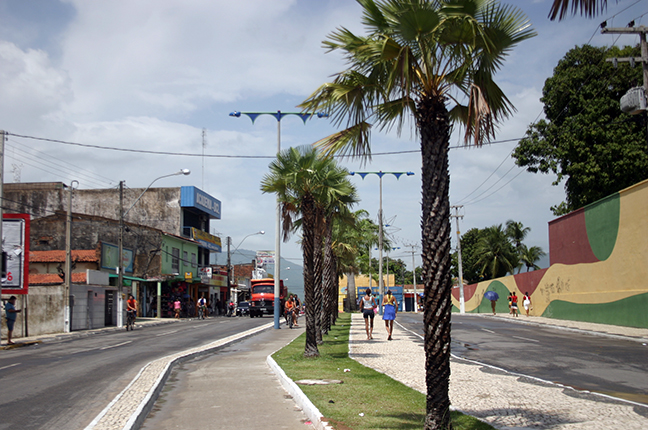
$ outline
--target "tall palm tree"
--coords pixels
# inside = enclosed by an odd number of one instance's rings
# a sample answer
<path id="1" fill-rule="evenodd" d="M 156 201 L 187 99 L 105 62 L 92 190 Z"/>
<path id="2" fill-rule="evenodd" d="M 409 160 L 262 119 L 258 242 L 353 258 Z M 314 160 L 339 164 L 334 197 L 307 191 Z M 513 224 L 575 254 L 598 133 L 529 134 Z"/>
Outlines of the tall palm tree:
<path id="1" fill-rule="evenodd" d="M 519 260 L 517 252 L 509 240 L 501 224 L 485 229 L 476 246 L 476 253 L 480 256 L 476 263 L 480 269 L 480 274 L 487 279 L 492 279 L 505 276 L 508 273 L 513 273 L 513 271 L 518 265 Z"/>
<path id="2" fill-rule="evenodd" d="M 493 137 L 496 123 L 510 114 L 514 107 L 493 80 L 494 73 L 500 68 L 507 53 L 517 44 L 535 34 L 523 13 L 514 7 L 502 6 L 492 0 L 357 0 L 363 9 L 362 21 L 367 31 L 366 36 L 357 35 L 343 27 L 330 34 L 324 45 L 330 51 L 342 51 L 349 67 L 337 75 L 333 81 L 325 84 L 300 105 L 306 111 L 327 111 L 336 125 L 344 129 L 318 142 L 325 152 L 366 158 L 370 156 L 370 131 L 372 121 L 383 131 L 396 126 L 398 132 L 412 118 L 420 139 L 422 159 L 422 252 L 425 287 L 425 334 L 427 402 L 426 429 L 447 428 L 449 424 L 450 325 L 451 303 L 448 147 L 453 120 L 462 121 L 466 127 L 465 139 L 478 145 Z"/>
<path id="3" fill-rule="evenodd" d="M 537 270 L 541 268 L 535 263 L 541 259 L 546 254 L 541 247 L 535 246 L 528 248 L 523 244 L 522 252 L 520 256 L 521 261 L 527 268 L 527 273 L 530 269 Z"/>
<path id="4" fill-rule="evenodd" d="M 263 177 L 261 184 L 261 190 L 265 193 L 276 193 L 281 206 L 284 241 L 290 236 L 294 222 L 299 218 L 301 223 L 302 237 L 301 241 L 304 265 L 304 301 L 306 305 L 306 338 L 304 356 L 311 357 L 319 355 L 316 336 L 315 315 L 319 309 L 314 306 L 315 292 L 314 251 L 317 226 L 318 204 L 324 197 L 333 192 L 327 188 L 337 186 L 341 181 L 345 180 L 348 173 L 346 170 L 338 168 L 336 162 L 331 158 L 321 156 L 313 147 L 290 148 L 279 153 L 276 160 L 269 165 L 270 172 Z M 331 174 L 332 169 L 337 173 Z"/>
<path id="5" fill-rule="evenodd" d="M 522 242 L 526 237 L 531 230 L 529 227 L 524 227 L 522 223 L 511 220 L 506 221 L 506 227 L 505 231 L 506 235 L 511 241 L 516 250 L 518 256 L 518 260 L 520 260 L 523 252 L 524 246 Z M 518 274 L 521 270 L 522 266 L 521 261 L 519 261 L 518 270 Z"/>

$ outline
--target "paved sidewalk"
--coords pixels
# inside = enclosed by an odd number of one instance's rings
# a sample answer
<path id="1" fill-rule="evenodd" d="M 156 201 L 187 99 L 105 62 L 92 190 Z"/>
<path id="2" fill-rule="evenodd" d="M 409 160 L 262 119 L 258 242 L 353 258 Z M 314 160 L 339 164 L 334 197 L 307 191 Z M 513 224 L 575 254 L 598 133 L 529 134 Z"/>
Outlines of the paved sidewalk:
<path id="1" fill-rule="evenodd" d="M 488 423 L 499 429 L 536 429 L 569 430 L 598 428 L 603 429 L 648 429 L 648 408 L 618 401 L 602 396 L 580 391 L 531 378 L 523 377 L 495 368 L 453 357 L 451 361 L 450 398 L 453 407 Z M 425 355 L 421 338 L 396 324 L 394 328 L 394 341 L 387 341 L 383 326 L 376 326 L 373 340 L 367 341 L 361 314 L 353 314 L 351 331 L 350 356 L 366 366 L 371 367 L 425 394 Z M 598 328 L 575 323 L 529 317 L 524 323 L 547 324 L 580 330 Z M 641 341 L 648 339 L 648 330 L 636 332 L 632 329 L 605 326 L 605 335 L 624 336 L 631 331 L 634 340 Z M 522 322 L 526 317 L 511 318 L 515 322 Z"/>

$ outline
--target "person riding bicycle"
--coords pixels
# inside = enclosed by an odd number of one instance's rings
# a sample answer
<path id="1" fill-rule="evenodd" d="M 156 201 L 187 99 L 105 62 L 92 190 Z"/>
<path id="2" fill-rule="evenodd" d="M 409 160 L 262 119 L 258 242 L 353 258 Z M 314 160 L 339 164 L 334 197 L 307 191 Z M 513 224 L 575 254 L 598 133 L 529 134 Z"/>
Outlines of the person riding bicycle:
<path id="1" fill-rule="evenodd" d="M 285 304 L 284 309 L 286 322 L 292 321 L 294 324 L 294 314 L 295 306 L 292 295 L 290 295 L 286 301 Z"/>
<path id="2" fill-rule="evenodd" d="M 132 294 L 130 294 L 128 299 L 126 302 L 127 314 L 131 314 L 133 319 L 133 325 L 134 325 L 137 314 L 137 302 Z"/>
<path id="3" fill-rule="evenodd" d="M 198 300 L 197 307 L 199 311 L 199 315 L 203 315 L 202 316 L 203 320 L 207 315 L 207 302 L 204 296 L 204 293 L 202 293 L 201 298 Z M 201 313 L 200 311 L 202 311 L 202 314 Z"/>

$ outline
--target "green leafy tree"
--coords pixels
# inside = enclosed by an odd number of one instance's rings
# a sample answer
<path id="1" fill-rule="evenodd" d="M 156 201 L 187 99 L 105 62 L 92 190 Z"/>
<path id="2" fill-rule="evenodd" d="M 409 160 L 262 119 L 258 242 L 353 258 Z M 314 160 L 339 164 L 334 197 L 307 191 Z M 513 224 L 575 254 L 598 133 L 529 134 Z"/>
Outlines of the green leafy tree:
<path id="1" fill-rule="evenodd" d="M 605 58 L 640 56 L 639 48 L 607 48 L 584 45 L 569 51 L 554 70 L 554 75 L 545 82 L 542 100 L 546 118 L 532 125 L 513 153 L 516 163 L 531 172 L 552 173 L 558 175 L 554 185 L 565 182 L 566 201 L 551 208 L 556 216 L 565 214 L 648 178 L 648 155 L 646 151 L 646 115 L 627 115 L 620 110 L 620 98 L 632 87 L 642 82 L 641 67 L 632 68 L 627 65 L 621 65 L 615 69 Z"/>
<path id="2" fill-rule="evenodd" d="M 472 228 L 461 236 L 462 270 L 464 281 L 469 284 L 480 282 L 483 278 L 480 273 L 480 269 L 477 263 L 479 256 L 476 251 L 476 247 L 479 240 L 483 233 L 483 229 Z M 458 262 L 456 251 L 453 255 L 453 264 L 452 273 L 453 277 L 458 277 Z"/>
<path id="3" fill-rule="evenodd" d="M 494 135 L 496 124 L 512 112 L 512 104 L 492 79 L 508 53 L 517 44 L 535 35 L 523 13 L 515 8 L 487 0 L 458 0 L 436 1 L 412 0 L 357 0 L 363 9 L 362 22 L 368 34 L 359 36 L 343 27 L 332 33 L 323 44 L 331 51 L 342 51 L 349 68 L 336 75 L 334 81 L 323 85 L 300 106 L 306 111 L 327 111 L 336 125 L 346 124 L 342 130 L 318 142 L 327 154 L 337 153 L 365 158 L 370 156 L 370 130 L 373 122 L 384 131 L 396 126 L 399 133 L 408 121 L 413 120 L 420 139 L 422 159 L 422 254 L 425 285 L 425 308 L 424 319 L 427 393 L 425 429 L 449 428 L 450 320 L 452 307 L 451 302 L 450 253 L 448 149 L 453 120 L 466 125 L 465 139 L 479 145 Z"/>

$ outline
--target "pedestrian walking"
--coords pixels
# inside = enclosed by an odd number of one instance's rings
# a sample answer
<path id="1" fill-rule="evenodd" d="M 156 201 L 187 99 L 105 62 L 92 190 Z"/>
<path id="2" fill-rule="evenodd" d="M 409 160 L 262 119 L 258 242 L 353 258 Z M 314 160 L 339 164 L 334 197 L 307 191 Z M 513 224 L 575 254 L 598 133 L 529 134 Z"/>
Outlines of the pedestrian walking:
<path id="1" fill-rule="evenodd" d="M 509 311 L 509 314 L 512 314 L 512 295 L 513 294 L 509 293 L 507 298 Z"/>
<path id="2" fill-rule="evenodd" d="M 179 298 L 176 298 L 175 302 L 174 300 L 174 306 L 175 318 L 178 319 L 180 318 L 180 314 L 182 306 L 181 302 Z"/>
<path id="3" fill-rule="evenodd" d="M 392 294 L 389 289 L 383 299 L 383 317 L 388 335 L 388 340 L 392 340 L 393 326 L 397 311 L 397 303 L 396 299 Z"/>
<path id="4" fill-rule="evenodd" d="M 515 292 L 513 292 L 511 298 L 511 310 L 512 314 L 516 317 L 518 316 L 518 298 Z"/>
<path id="5" fill-rule="evenodd" d="M 371 293 L 371 289 L 367 288 L 366 290 L 366 294 L 362 299 L 361 297 L 360 305 L 363 315 L 365 323 L 365 328 L 368 340 L 373 339 L 372 335 L 374 323 L 374 318 L 375 314 L 374 309 L 378 306 L 374 298 Z"/>
<path id="6" fill-rule="evenodd" d="M 530 296 L 528 292 L 525 292 L 525 294 L 523 297 L 523 305 L 526 312 L 526 316 L 528 317 L 529 315 L 529 311 L 531 307 L 531 301 Z"/>
<path id="7" fill-rule="evenodd" d="M 493 314 L 494 315 L 496 315 L 496 299 L 491 299 L 490 302 L 491 302 L 491 306 Z"/>
<path id="8" fill-rule="evenodd" d="M 6 321 L 8 330 L 7 341 L 7 345 L 13 345 L 12 337 L 15 323 L 16 322 L 17 314 L 23 310 L 15 309 L 16 297 L 12 295 L 6 303 L 5 305 Z"/>

